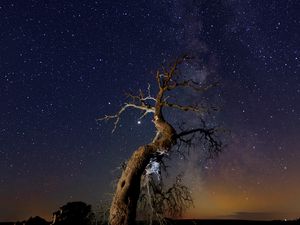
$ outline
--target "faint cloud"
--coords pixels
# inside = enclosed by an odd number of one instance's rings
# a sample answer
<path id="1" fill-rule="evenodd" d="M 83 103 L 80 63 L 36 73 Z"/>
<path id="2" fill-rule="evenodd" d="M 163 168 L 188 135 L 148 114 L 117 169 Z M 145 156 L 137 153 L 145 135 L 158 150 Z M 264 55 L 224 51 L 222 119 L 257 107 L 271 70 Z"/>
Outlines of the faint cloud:
<path id="1" fill-rule="evenodd" d="M 236 212 L 232 214 L 218 217 L 221 219 L 231 219 L 248 220 L 282 220 L 289 217 L 290 216 L 283 214 L 285 213 L 271 212 L 246 212 L 240 211 L 242 212 Z"/>

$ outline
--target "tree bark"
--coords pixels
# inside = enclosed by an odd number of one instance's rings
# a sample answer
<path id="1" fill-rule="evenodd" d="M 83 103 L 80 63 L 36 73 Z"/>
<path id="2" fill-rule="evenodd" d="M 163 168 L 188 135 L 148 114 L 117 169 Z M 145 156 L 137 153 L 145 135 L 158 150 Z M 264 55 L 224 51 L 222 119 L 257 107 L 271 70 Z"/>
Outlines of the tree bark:
<path id="1" fill-rule="evenodd" d="M 159 154 L 163 157 L 163 154 L 171 150 L 172 146 L 176 144 L 176 139 L 182 141 L 183 136 L 198 132 L 201 132 L 209 143 L 210 150 L 220 150 L 221 144 L 214 139 L 213 134 L 215 130 L 206 130 L 202 128 L 194 129 L 177 134 L 175 130 L 163 117 L 163 107 L 173 108 L 182 111 L 190 111 L 198 113 L 203 113 L 207 111 L 201 107 L 190 105 L 186 105 L 182 106 L 177 104 L 168 102 L 168 95 L 166 98 L 166 93 L 177 88 L 189 88 L 199 92 L 207 89 L 200 84 L 192 80 L 180 80 L 176 75 L 181 74 L 176 72 L 177 66 L 185 61 L 189 57 L 185 56 L 178 60 L 166 70 L 163 66 L 162 71 L 158 70 L 156 76 L 158 91 L 156 96 L 152 97 L 150 93 L 150 85 L 148 85 L 148 91 L 146 96 L 142 91 L 137 95 L 127 94 L 131 100 L 127 103 L 114 115 L 106 116 L 99 120 L 115 120 L 113 132 L 115 130 L 120 119 L 121 114 L 128 108 L 140 109 L 143 113 L 141 118 L 150 113 L 154 113 L 153 121 L 157 131 L 156 135 L 152 142 L 146 145 L 141 146 L 133 153 L 128 162 L 126 167 L 123 171 L 121 177 L 118 182 L 114 197 L 111 204 L 109 220 L 110 225 L 135 225 L 137 205 L 140 193 L 140 186 L 141 178 L 145 170 L 151 159 Z"/>
<path id="2" fill-rule="evenodd" d="M 171 125 L 164 121 L 162 117 L 158 116 L 154 120 L 155 125 L 159 134 L 157 138 L 151 143 L 140 147 L 134 152 L 129 160 L 125 169 L 122 173 L 121 177 L 118 182 L 116 190 L 111 206 L 110 210 L 109 223 L 111 225 L 135 225 L 137 203 L 139 198 L 141 177 L 146 167 L 156 152 L 160 150 L 168 151 L 176 141 L 176 133 L 174 129 Z"/>

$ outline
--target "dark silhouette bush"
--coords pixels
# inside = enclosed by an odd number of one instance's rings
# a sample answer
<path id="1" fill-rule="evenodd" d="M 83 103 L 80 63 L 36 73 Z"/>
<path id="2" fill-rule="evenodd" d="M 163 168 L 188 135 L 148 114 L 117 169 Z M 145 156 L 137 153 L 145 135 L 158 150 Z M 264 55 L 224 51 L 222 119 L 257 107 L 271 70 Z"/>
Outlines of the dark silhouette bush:
<path id="1" fill-rule="evenodd" d="M 49 222 L 48 222 L 42 218 L 38 216 L 34 217 L 30 217 L 25 223 L 25 225 L 49 225 Z"/>
<path id="2" fill-rule="evenodd" d="M 86 203 L 82 202 L 70 202 L 63 206 L 57 211 L 53 213 L 53 224 L 56 225 L 91 225 L 93 221 L 94 217 L 94 215 L 91 209 L 91 205 L 87 205 Z"/>

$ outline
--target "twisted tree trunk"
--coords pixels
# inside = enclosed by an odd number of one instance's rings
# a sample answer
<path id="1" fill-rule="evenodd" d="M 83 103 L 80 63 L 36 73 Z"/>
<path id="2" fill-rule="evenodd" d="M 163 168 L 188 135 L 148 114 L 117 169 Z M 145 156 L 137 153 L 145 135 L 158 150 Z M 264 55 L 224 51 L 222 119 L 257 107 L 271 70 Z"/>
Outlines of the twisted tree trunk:
<path id="1" fill-rule="evenodd" d="M 204 141 L 208 144 L 208 151 L 218 153 L 221 149 L 222 145 L 221 141 L 216 140 L 215 134 L 218 130 L 215 128 L 208 128 L 203 120 L 201 120 L 201 127 L 189 129 L 181 132 L 177 134 L 174 128 L 163 118 L 162 108 L 170 108 L 185 112 L 189 111 L 194 113 L 201 114 L 207 113 L 211 111 L 215 111 L 215 108 L 208 108 L 196 105 L 185 105 L 177 104 L 168 98 L 171 96 L 165 94 L 179 88 L 186 88 L 198 92 L 203 92 L 216 85 L 205 85 L 194 80 L 183 77 L 180 79 L 180 72 L 177 71 L 177 66 L 190 58 L 188 56 L 184 56 L 178 59 L 168 68 L 162 67 L 162 69 L 157 71 L 156 76 L 158 91 L 155 97 L 151 95 L 151 89 L 149 84 L 146 95 L 141 89 L 138 95 L 128 94 L 129 102 L 125 103 L 117 113 L 113 115 L 106 115 L 98 120 L 114 120 L 114 127 L 113 132 L 117 127 L 122 113 L 131 108 L 139 110 L 143 113 L 141 119 L 148 114 L 154 114 L 153 121 L 156 127 L 157 133 L 153 141 L 146 145 L 139 147 L 132 155 L 128 162 L 126 167 L 123 171 L 121 177 L 118 182 L 114 197 L 111 206 L 109 220 L 110 225 L 135 225 L 137 203 L 140 195 L 140 186 L 141 178 L 147 166 L 153 158 L 162 152 L 166 153 L 171 150 L 172 146 L 176 144 L 176 140 L 189 144 L 193 138 L 193 134 L 199 133 L 201 135 L 200 139 Z M 190 136 L 187 139 L 184 139 L 184 136 Z"/>
<path id="2" fill-rule="evenodd" d="M 141 177 L 146 167 L 155 153 L 161 150 L 167 151 L 171 149 L 172 145 L 176 143 L 176 133 L 173 127 L 163 119 L 162 115 L 159 113 L 154 116 L 154 123 L 158 132 L 157 136 L 152 143 L 139 147 L 132 155 L 128 162 L 126 167 L 121 176 L 118 182 L 116 191 L 111 205 L 110 212 L 109 221 L 110 225 L 135 225 L 137 203 L 139 198 L 140 190 L 140 185 Z"/>

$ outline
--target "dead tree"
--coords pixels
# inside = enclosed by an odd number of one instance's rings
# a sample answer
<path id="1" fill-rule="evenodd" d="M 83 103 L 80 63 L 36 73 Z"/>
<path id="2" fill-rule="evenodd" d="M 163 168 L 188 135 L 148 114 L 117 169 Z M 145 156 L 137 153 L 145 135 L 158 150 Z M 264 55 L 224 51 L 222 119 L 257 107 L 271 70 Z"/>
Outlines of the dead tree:
<path id="1" fill-rule="evenodd" d="M 220 151 L 222 144 L 216 136 L 217 127 L 207 127 L 205 122 L 202 118 L 198 128 L 196 127 L 187 129 L 177 130 L 165 119 L 163 110 L 170 108 L 185 112 L 193 112 L 201 117 L 213 109 L 206 106 L 178 104 L 169 100 L 170 95 L 169 93 L 179 89 L 190 89 L 197 92 L 205 92 L 216 84 L 206 84 L 195 81 L 191 79 L 182 79 L 182 75 L 177 67 L 190 60 L 185 56 L 178 59 L 171 65 L 167 68 L 162 67 L 156 74 L 157 91 L 156 95 L 151 95 L 150 84 L 146 92 L 140 91 L 138 95 L 128 94 L 129 101 L 125 103 L 121 109 L 114 115 L 107 115 L 99 120 L 114 120 L 114 124 L 113 133 L 117 127 L 121 117 L 122 113 L 131 108 L 139 110 L 142 112 L 141 118 L 149 114 L 153 116 L 152 120 L 156 129 L 156 134 L 151 143 L 139 147 L 131 156 L 126 165 L 118 182 L 111 206 L 110 210 L 109 223 L 112 225 L 131 225 L 135 224 L 137 204 L 140 194 L 141 182 L 141 178 L 147 167 L 152 166 L 155 158 L 159 155 L 161 158 L 168 154 L 172 150 L 175 145 L 186 144 L 190 144 L 196 134 L 202 141 L 207 143 L 207 150 L 211 152 L 216 152 Z"/>

